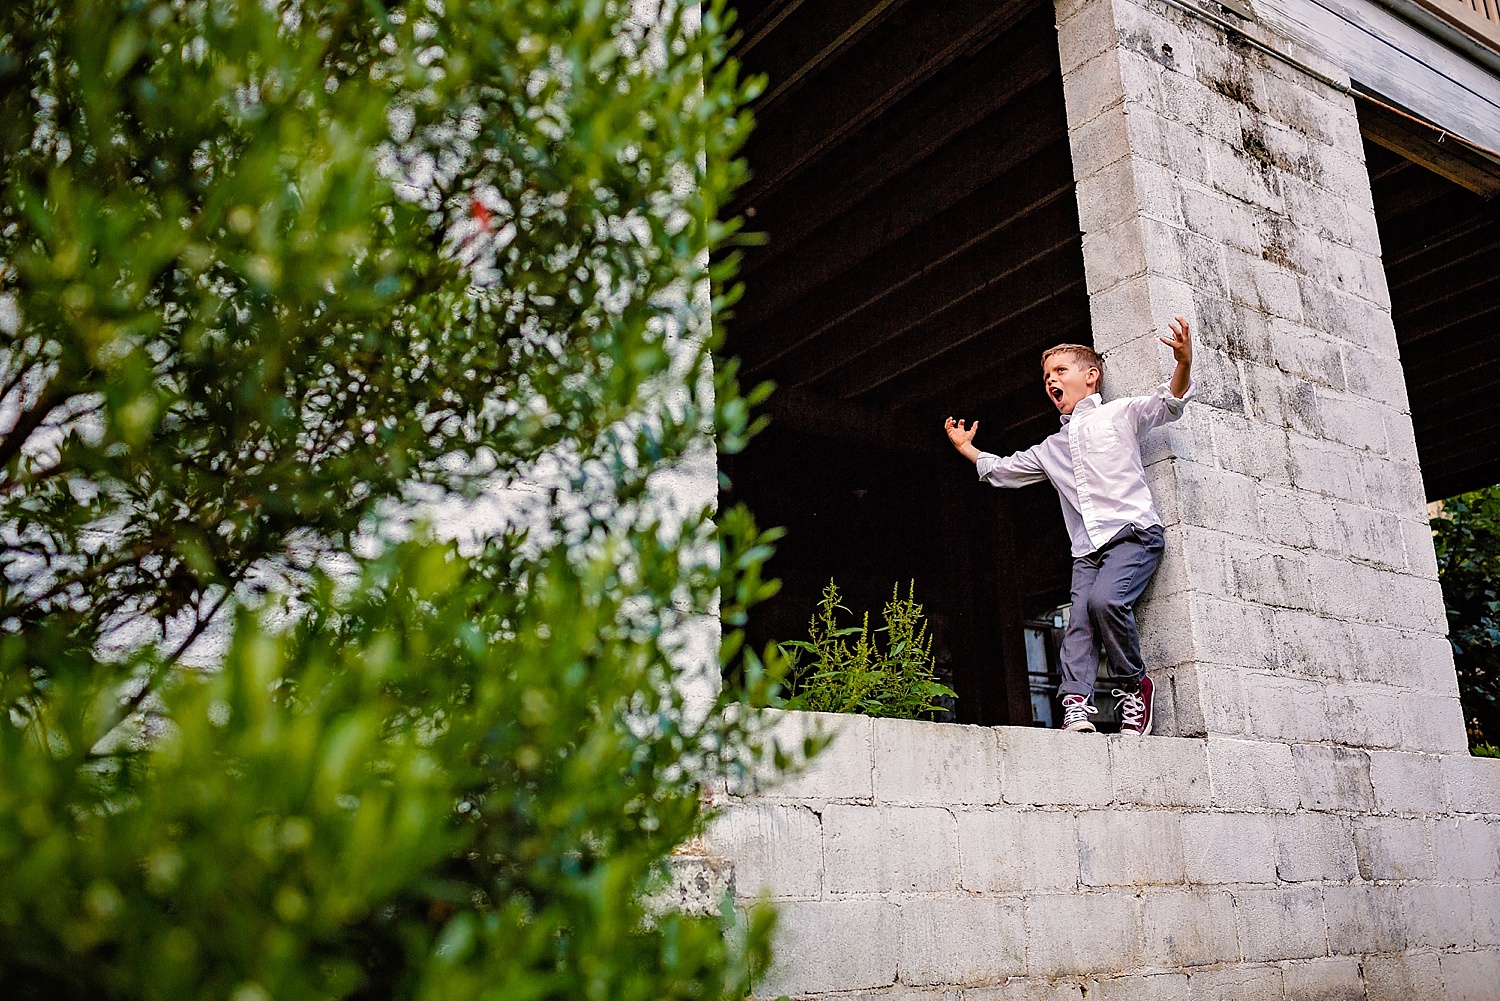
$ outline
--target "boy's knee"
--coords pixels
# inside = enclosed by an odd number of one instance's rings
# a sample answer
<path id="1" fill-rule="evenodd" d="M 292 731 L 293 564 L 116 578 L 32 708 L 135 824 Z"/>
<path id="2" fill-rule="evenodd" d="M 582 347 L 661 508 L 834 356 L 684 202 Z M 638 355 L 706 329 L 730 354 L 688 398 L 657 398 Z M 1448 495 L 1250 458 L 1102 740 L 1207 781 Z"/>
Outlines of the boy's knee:
<path id="1" fill-rule="evenodd" d="M 1121 618 L 1129 616 L 1132 611 L 1132 603 L 1117 595 L 1098 594 L 1089 596 L 1089 612 L 1096 617 L 1115 618 Z"/>

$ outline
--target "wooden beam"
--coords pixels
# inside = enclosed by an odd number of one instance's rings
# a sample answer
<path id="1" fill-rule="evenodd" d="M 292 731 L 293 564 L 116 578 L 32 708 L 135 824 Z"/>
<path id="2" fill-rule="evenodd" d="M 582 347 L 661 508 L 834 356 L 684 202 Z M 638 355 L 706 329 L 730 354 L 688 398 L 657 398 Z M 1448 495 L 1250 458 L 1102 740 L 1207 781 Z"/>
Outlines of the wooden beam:
<path id="1" fill-rule="evenodd" d="M 1079 237 L 1065 226 L 1065 221 L 1076 218 L 1074 206 L 1059 198 L 996 232 L 961 255 L 955 255 L 906 284 L 895 295 L 883 296 L 869 307 L 849 312 L 843 319 L 802 336 L 796 346 L 780 355 L 774 367 L 776 377 L 797 385 L 821 380 L 840 368 L 917 330 L 937 317 L 954 318 L 943 322 L 963 323 L 965 319 L 988 314 L 961 309 L 974 296 L 988 299 L 1015 294 L 1017 284 L 1009 280 L 1036 262 L 1078 243 Z"/>
<path id="2" fill-rule="evenodd" d="M 767 74 L 768 88 L 756 101 L 753 109 L 758 119 L 767 119 L 777 103 L 795 92 L 797 86 L 898 11 L 906 0 L 820 0 L 816 3 L 799 3 L 791 6 L 785 15 L 772 21 L 745 46 L 745 58 L 754 58 L 755 72 Z"/>
<path id="3" fill-rule="evenodd" d="M 907 172 L 793 248 L 784 251 L 773 244 L 768 250 L 775 252 L 760 268 L 751 270 L 748 263 L 743 277 L 748 290 L 775 289 L 783 301 L 795 299 L 859 264 L 884 247 L 888 247 L 1050 144 L 1060 131 L 1061 93 L 1051 102 L 1034 88 L 1036 98 L 985 120 L 948 147 L 942 155 Z"/>
<path id="4" fill-rule="evenodd" d="M 892 177 L 910 169 L 1030 87 L 1058 71 L 1055 35 L 1048 21 L 1046 34 L 1035 31 L 1021 32 L 1021 26 L 980 57 L 955 63 L 808 169 L 795 185 L 784 186 L 774 195 L 756 199 L 743 194 L 730 213 L 754 209 L 753 226 L 771 234 L 779 248 L 790 247 L 879 188 Z M 757 159 L 751 158 L 752 168 L 760 166 Z"/>
<path id="5" fill-rule="evenodd" d="M 1370 140 L 1423 166 L 1472 192 L 1488 198 L 1500 193 L 1500 161 L 1451 138 L 1439 127 L 1410 120 L 1383 107 L 1356 91 L 1361 131 Z"/>
<path id="6" fill-rule="evenodd" d="M 744 155 L 759 168 L 746 199 L 752 204 L 791 179 L 810 162 L 873 119 L 940 70 L 975 37 L 1029 9 L 1029 0 L 995 4 L 909 4 L 821 68 L 819 88 L 806 88 L 795 114 L 776 115 L 761 124 L 747 145 Z"/>
<path id="7" fill-rule="evenodd" d="M 904 236 L 900 241 L 882 248 L 836 278 L 797 297 L 787 285 L 764 284 L 742 304 L 730 335 L 746 334 L 747 364 L 772 361 L 795 341 L 780 335 L 795 331 L 799 336 L 811 337 L 855 312 L 896 294 L 917 279 L 1025 217 L 1072 194 L 1071 161 L 1065 138 L 1060 135 L 1057 140 Z M 1077 232 L 1076 216 L 1070 228 Z"/>
<path id="8" fill-rule="evenodd" d="M 764 412 L 771 418 L 771 427 L 864 447 L 876 447 L 914 454 L 939 455 L 952 450 L 937 428 L 937 434 L 915 434 L 911 422 L 887 409 L 870 407 L 857 402 L 829 398 L 794 388 L 778 388 L 766 401 Z"/>
<path id="9" fill-rule="evenodd" d="M 1404 286 L 1399 298 L 1393 295 L 1393 318 L 1398 324 L 1415 315 L 1424 314 L 1445 303 L 1451 302 L 1483 287 L 1493 285 L 1497 276 L 1490 263 L 1464 265 L 1464 259 L 1455 259 L 1445 268 L 1428 276 L 1420 283 Z M 1496 238 L 1490 241 L 1490 250 L 1500 239 L 1500 234 L 1496 234 Z M 1500 289 L 1494 289 L 1495 302 L 1500 302 Z"/>
<path id="10" fill-rule="evenodd" d="M 948 369 L 948 360 L 960 348 L 982 337 L 991 344 L 990 332 L 1084 284 L 1079 247 L 1070 244 L 1031 260 L 982 292 L 934 314 L 916 327 L 901 331 L 901 336 L 857 352 L 853 358 L 841 359 L 842 365 L 813 384 L 823 388 L 836 380 L 845 396 L 874 392 L 927 365 Z"/>
<path id="11" fill-rule="evenodd" d="M 1500 312 L 1500 273 L 1492 273 L 1483 284 L 1428 311 L 1408 315 L 1398 328 L 1398 341 L 1405 351 L 1405 346 L 1443 333 L 1456 325 L 1484 316 Z"/>
<path id="12" fill-rule="evenodd" d="M 1500 248 L 1500 225 L 1481 220 L 1456 238 L 1444 238 L 1430 242 L 1419 251 L 1406 257 L 1400 265 L 1386 267 L 1388 283 L 1394 299 L 1408 286 L 1439 278 L 1448 268 L 1488 256 L 1489 260 L 1495 260 L 1495 251 Z"/>
<path id="13" fill-rule="evenodd" d="M 1500 338 L 1496 332 L 1499 325 L 1493 317 L 1481 317 L 1450 329 L 1447 336 L 1430 339 L 1410 345 L 1401 344 L 1402 366 L 1413 408 L 1420 409 L 1427 398 L 1440 398 L 1443 388 L 1450 380 L 1485 375 L 1492 371 L 1500 371 Z"/>
<path id="14" fill-rule="evenodd" d="M 1405 265 L 1412 259 L 1448 241 L 1460 238 L 1491 224 L 1491 220 L 1500 219 L 1500 202 L 1480 203 L 1482 207 L 1478 212 L 1472 210 L 1474 195 L 1454 186 L 1450 195 L 1437 205 L 1431 215 L 1406 220 L 1398 225 L 1381 220 L 1377 201 L 1377 219 L 1382 245 L 1382 257 L 1388 273 Z"/>

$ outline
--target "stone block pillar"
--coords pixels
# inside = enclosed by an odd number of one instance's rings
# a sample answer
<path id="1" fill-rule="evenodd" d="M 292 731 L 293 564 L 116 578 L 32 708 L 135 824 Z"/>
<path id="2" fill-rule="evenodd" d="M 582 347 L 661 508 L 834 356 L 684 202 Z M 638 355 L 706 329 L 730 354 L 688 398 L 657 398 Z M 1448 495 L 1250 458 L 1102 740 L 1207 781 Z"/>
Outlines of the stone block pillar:
<path id="1" fill-rule="evenodd" d="M 1149 476 L 1167 527 L 1168 555 L 1141 609 L 1145 653 L 1161 694 L 1160 732 L 1455 752 L 1466 746 L 1423 491 L 1353 98 L 1205 21 L 1155 0 L 1056 0 L 1060 50 L 1095 343 L 1106 359 L 1106 397 L 1147 391 L 1171 372 L 1171 352 L 1156 340 L 1174 314 L 1194 323 L 1196 400 L 1184 418 L 1148 443 Z M 1339 82 L 1348 76 L 1320 56 L 1250 21 L 1250 35 Z"/>

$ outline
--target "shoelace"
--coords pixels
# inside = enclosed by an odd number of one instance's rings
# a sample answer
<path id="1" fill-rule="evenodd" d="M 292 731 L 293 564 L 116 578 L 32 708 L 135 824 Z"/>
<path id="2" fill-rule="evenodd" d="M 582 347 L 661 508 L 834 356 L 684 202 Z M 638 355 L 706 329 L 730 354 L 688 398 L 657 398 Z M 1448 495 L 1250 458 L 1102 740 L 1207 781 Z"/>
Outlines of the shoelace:
<path id="1" fill-rule="evenodd" d="M 1096 714 L 1099 710 L 1094 706 L 1089 704 L 1080 697 L 1075 700 L 1066 700 L 1064 704 L 1065 711 L 1064 716 L 1064 727 L 1080 721 L 1086 721 L 1089 714 Z"/>
<path id="2" fill-rule="evenodd" d="M 1127 691 L 1119 689 L 1114 689 L 1112 695 L 1120 700 L 1120 712 L 1122 725 L 1139 727 L 1144 720 L 1145 702 L 1139 691 Z"/>

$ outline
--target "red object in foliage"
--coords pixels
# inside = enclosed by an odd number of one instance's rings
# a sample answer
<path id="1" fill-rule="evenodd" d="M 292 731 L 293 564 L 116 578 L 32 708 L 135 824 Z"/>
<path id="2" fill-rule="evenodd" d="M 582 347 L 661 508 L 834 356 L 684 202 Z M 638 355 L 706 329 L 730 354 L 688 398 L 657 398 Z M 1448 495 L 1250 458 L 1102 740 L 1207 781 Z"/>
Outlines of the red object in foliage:
<path id="1" fill-rule="evenodd" d="M 483 230 L 487 231 L 491 230 L 491 220 L 494 213 L 477 198 L 471 198 L 470 214 Z"/>

